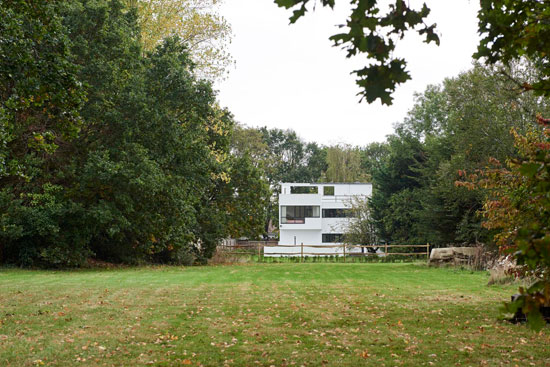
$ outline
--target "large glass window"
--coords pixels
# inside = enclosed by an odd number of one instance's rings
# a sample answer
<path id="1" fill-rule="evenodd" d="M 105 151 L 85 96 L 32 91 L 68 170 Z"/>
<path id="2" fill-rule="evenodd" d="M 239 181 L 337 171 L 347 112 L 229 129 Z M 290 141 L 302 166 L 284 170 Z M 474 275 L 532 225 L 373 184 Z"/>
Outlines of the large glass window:
<path id="1" fill-rule="evenodd" d="M 322 212 L 323 218 L 350 218 L 354 216 L 353 214 L 353 210 L 349 209 L 323 209 Z"/>
<path id="2" fill-rule="evenodd" d="M 335 233 L 331 233 L 325 234 L 327 233 L 323 234 L 322 235 L 322 242 L 325 243 L 337 243 L 342 242 L 343 236 L 343 234 Z"/>
<path id="3" fill-rule="evenodd" d="M 318 187 L 316 186 L 291 186 L 291 194 L 318 194 Z"/>
<path id="4" fill-rule="evenodd" d="M 319 218 L 320 214 L 320 206 L 281 206 L 281 223 L 296 224 L 301 224 L 305 223 L 305 218 Z"/>

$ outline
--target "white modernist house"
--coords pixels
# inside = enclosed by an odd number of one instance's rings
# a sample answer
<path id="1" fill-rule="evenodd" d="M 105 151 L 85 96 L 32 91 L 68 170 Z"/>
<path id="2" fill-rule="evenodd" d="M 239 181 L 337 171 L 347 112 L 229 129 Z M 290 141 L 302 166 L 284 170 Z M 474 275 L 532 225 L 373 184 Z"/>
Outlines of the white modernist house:
<path id="1" fill-rule="evenodd" d="M 333 253 L 337 255 L 343 252 L 342 246 L 331 246 L 342 245 L 341 238 L 349 221 L 352 220 L 350 208 L 354 198 L 365 199 L 372 195 L 372 183 L 282 183 L 279 198 L 279 222 L 280 236 L 279 245 L 289 245 L 304 246 L 304 251 L 312 256 L 316 253 Z M 283 256 L 287 254 L 296 253 L 296 247 L 265 247 L 264 256 Z M 327 247 L 320 248 L 308 247 L 308 245 L 322 245 Z"/>

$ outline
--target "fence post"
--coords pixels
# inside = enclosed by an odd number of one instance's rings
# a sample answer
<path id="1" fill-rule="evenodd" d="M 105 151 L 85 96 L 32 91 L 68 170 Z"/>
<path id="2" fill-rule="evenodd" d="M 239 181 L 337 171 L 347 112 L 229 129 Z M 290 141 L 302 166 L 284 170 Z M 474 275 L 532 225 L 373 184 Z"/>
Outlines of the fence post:
<path id="1" fill-rule="evenodd" d="M 388 251 L 387 243 L 385 243 L 385 253 L 384 251 L 385 255 L 385 259 L 386 257 L 387 259 L 388 253 L 387 249 Z"/>
<path id="2" fill-rule="evenodd" d="M 258 242 L 257 246 L 258 248 L 257 247 L 258 253 L 258 262 L 261 262 L 261 242 Z"/>
<path id="3" fill-rule="evenodd" d="M 344 264 L 346 261 L 346 248 L 345 244 L 342 244 L 343 248 Z"/>
<path id="4" fill-rule="evenodd" d="M 301 261 L 299 262 L 303 262 L 303 242 L 301 242 Z"/>
<path id="5" fill-rule="evenodd" d="M 427 243 L 426 247 L 426 251 L 427 261 L 429 261 L 429 257 L 430 253 L 429 248 L 429 243 Z"/>

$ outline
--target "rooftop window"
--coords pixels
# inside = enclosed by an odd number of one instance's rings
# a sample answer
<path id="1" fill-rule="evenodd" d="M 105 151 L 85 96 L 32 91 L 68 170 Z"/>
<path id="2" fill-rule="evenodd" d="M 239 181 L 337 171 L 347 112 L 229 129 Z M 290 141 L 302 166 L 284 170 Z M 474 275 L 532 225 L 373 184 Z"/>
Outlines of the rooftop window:
<path id="1" fill-rule="evenodd" d="M 291 194 L 318 194 L 318 187 L 316 186 L 291 186 Z"/>
<path id="2" fill-rule="evenodd" d="M 334 186 L 324 186 L 323 188 L 323 192 L 324 196 L 334 196 L 335 190 L 334 191 Z"/>

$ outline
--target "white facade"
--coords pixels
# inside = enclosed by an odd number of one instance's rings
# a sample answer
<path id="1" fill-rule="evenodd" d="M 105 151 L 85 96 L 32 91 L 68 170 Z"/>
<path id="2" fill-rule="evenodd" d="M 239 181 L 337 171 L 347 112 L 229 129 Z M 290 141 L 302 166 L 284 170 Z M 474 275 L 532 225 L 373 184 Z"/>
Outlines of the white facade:
<path id="1" fill-rule="evenodd" d="M 307 183 L 282 183 L 279 198 L 279 222 L 280 236 L 279 245 L 330 245 L 341 244 L 340 238 L 350 220 L 350 207 L 354 198 L 364 199 L 372 195 L 372 184 L 346 183 L 321 183 L 317 184 Z M 319 249 L 320 252 L 327 252 L 327 249 Z M 282 251 L 281 247 L 277 251 Z"/>

